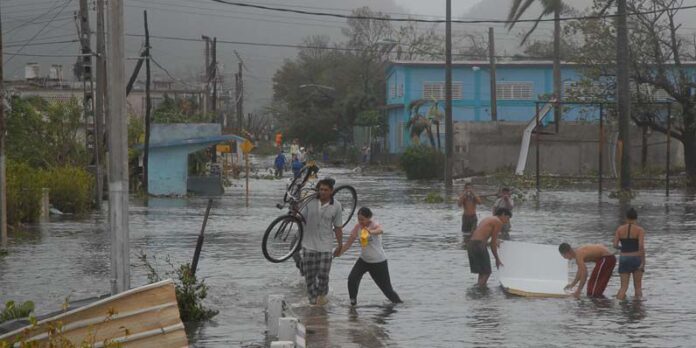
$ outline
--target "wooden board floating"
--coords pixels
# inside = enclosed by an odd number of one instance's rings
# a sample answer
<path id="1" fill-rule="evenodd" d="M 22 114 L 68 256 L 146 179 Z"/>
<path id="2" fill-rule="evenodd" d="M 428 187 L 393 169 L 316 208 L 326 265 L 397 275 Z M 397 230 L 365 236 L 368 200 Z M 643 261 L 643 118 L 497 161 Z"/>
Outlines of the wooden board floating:
<path id="1" fill-rule="evenodd" d="M 504 266 L 499 269 L 498 277 L 502 287 L 509 294 L 528 297 L 566 297 L 570 295 L 563 290 L 568 281 L 568 262 L 559 255 L 557 246 L 509 241 L 502 241 L 498 252 Z"/>
<path id="2" fill-rule="evenodd" d="M 18 342 L 36 342 L 39 347 L 48 347 L 51 343 L 68 341 L 79 347 L 83 342 L 95 347 L 117 345 L 121 347 L 189 347 L 183 323 L 180 318 L 173 281 L 169 279 L 130 290 L 37 322 L 34 326 L 30 325 L 0 336 L 0 342 L 6 342 L 18 347 Z"/>

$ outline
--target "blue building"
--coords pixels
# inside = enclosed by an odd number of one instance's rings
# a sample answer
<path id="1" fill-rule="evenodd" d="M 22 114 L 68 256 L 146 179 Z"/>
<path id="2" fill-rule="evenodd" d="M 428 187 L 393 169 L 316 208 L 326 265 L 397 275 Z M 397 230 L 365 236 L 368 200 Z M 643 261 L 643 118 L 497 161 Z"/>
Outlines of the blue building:
<path id="1" fill-rule="evenodd" d="M 389 132 L 388 145 L 390 153 L 401 153 L 411 142 L 408 130 L 405 126 L 410 118 L 409 104 L 415 100 L 422 99 L 443 101 L 439 106 L 444 107 L 445 87 L 445 71 L 443 62 L 425 62 L 395 61 L 387 68 L 387 109 L 389 124 Z M 534 117 L 536 108 L 535 102 L 553 93 L 553 70 L 551 61 L 511 61 L 496 64 L 497 115 L 498 121 L 517 122 L 527 122 Z M 488 61 L 463 61 L 453 63 L 452 76 L 453 121 L 491 121 L 490 102 L 490 70 Z M 573 83 L 581 79 L 581 65 L 564 63 L 561 72 L 565 89 L 572 88 Z M 575 120 L 579 115 L 576 109 L 562 115 L 564 120 Z M 444 139 L 444 126 L 440 126 L 440 138 Z M 421 108 L 422 115 L 426 113 L 428 106 Z"/>

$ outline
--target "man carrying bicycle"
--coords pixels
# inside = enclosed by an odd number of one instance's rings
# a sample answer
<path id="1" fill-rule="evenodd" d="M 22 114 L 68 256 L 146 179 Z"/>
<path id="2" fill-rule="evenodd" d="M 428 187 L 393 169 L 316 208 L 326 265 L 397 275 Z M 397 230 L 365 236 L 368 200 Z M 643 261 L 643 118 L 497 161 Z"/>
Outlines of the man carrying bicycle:
<path id="1" fill-rule="evenodd" d="M 328 294 L 329 276 L 333 257 L 338 257 L 342 248 L 343 231 L 342 210 L 340 202 L 333 200 L 332 195 L 335 181 L 331 179 L 322 179 L 317 183 L 318 193 L 317 198 L 311 199 L 302 210 L 301 214 L 305 218 L 304 235 L 302 242 L 302 270 L 304 274 L 310 304 L 316 304 L 323 305 L 327 303 L 326 295 Z M 334 249 L 333 244 L 334 237 L 338 246 Z"/>

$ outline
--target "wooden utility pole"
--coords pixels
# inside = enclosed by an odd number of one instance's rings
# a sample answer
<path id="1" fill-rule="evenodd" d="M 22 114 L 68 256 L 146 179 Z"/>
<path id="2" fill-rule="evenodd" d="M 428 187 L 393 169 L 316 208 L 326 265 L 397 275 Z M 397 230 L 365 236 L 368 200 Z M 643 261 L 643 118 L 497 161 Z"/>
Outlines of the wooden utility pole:
<path id="1" fill-rule="evenodd" d="M 216 45 L 216 38 L 214 36 L 212 46 L 212 60 L 210 69 L 211 73 L 209 79 L 212 79 L 213 86 L 212 99 L 211 97 L 212 105 L 211 109 L 214 115 L 214 121 L 217 121 L 217 68 Z"/>
<path id="2" fill-rule="evenodd" d="M 6 188 L 6 164 L 5 145 L 6 125 L 4 109 L 5 96 L 4 83 L 4 75 L 2 58 L 3 54 L 2 28 L 1 19 L 2 15 L 0 9 L 0 250 L 6 250 L 8 241 L 7 228 L 7 211 Z"/>
<path id="3" fill-rule="evenodd" d="M 239 133 L 243 128 L 243 103 L 244 89 L 243 82 L 242 63 L 240 62 L 238 63 L 237 84 L 237 89 L 236 87 L 237 94 L 236 98 L 237 102 L 237 126 Z"/>
<path id="4" fill-rule="evenodd" d="M 554 105 L 554 116 L 555 132 L 559 133 L 559 127 L 562 116 L 562 105 L 559 103 L 562 99 L 561 65 L 561 54 L 560 50 L 561 36 L 561 23 L 560 19 L 561 11 L 561 7 L 559 4 L 554 11 L 554 40 L 553 77 L 553 83 L 554 93 L 556 101 Z"/>
<path id="5" fill-rule="evenodd" d="M 108 70 L 107 74 L 108 84 L 111 88 L 107 94 L 109 110 L 108 127 L 109 134 L 108 138 L 109 148 L 108 160 L 109 176 L 109 227 L 111 238 L 111 276 L 112 294 L 122 293 L 130 288 L 130 281 L 128 205 L 128 193 L 129 185 L 128 176 L 127 121 L 126 117 L 125 78 L 123 0 L 108 0 L 108 40 L 109 46 L 107 62 Z"/>
<path id="6" fill-rule="evenodd" d="M 96 197 L 97 201 L 97 208 L 101 208 L 101 203 L 103 199 L 103 177 L 102 166 L 103 160 L 102 155 L 104 152 L 104 127 L 106 104 L 105 106 L 106 88 L 106 68 L 105 29 L 104 16 L 105 12 L 104 5 L 104 0 L 96 0 L 97 10 L 96 16 L 97 26 L 97 34 L 96 43 L 97 47 L 96 66 L 96 84 L 95 107 L 95 144 L 97 156 L 97 180 L 96 178 L 97 193 Z"/>
<path id="7" fill-rule="evenodd" d="M 446 159 L 445 164 L 445 173 L 444 177 L 445 183 L 445 187 L 451 188 L 453 184 L 452 180 L 453 172 L 453 131 L 452 108 L 452 46 L 451 23 L 451 0 L 446 0 L 446 41 L 445 88 L 445 155 Z"/>
<path id="8" fill-rule="evenodd" d="M 92 67 L 91 30 L 89 23 L 89 9 L 87 0 L 80 0 L 79 4 L 80 8 L 79 14 L 80 24 L 80 31 L 79 35 L 82 55 L 81 59 L 82 69 L 83 97 L 83 105 L 84 125 L 87 133 L 86 140 L 86 146 L 92 157 L 89 163 L 94 169 L 95 181 L 97 182 L 97 186 L 94 191 L 94 200 L 97 207 L 101 207 L 101 193 L 99 190 L 99 183 L 101 174 L 100 165 L 100 150 L 97 139 L 99 135 L 99 132 L 93 107 L 94 103 Z"/>
<path id="9" fill-rule="evenodd" d="M 497 121 L 497 93 L 496 70 L 495 45 L 494 38 L 494 28 L 489 26 L 489 51 L 490 73 L 490 87 L 491 101 L 490 105 L 491 115 L 491 121 Z"/>
<path id="10" fill-rule="evenodd" d="M 205 116 L 210 109 L 208 104 L 210 103 L 210 88 L 209 88 L 211 72 L 210 69 L 210 38 L 205 35 L 201 36 L 205 43 L 205 60 L 204 64 L 205 70 L 205 80 L 204 78 L 205 87 L 203 107 L 203 113 Z"/>
<path id="11" fill-rule="evenodd" d="M 150 91 L 151 83 L 150 49 L 149 30 L 147 16 L 147 11 L 144 11 L 145 48 L 146 58 L 145 65 L 146 63 L 146 84 L 145 88 L 146 96 L 145 125 L 145 133 L 143 163 L 143 186 L 145 194 L 148 195 L 149 193 L 148 179 L 149 163 L 150 127 L 151 121 L 151 108 L 152 108 Z"/>
<path id="12" fill-rule="evenodd" d="M 617 108 L 619 116 L 619 134 L 618 141 L 622 145 L 620 171 L 620 190 L 630 190 L 631 186 L 631 176 L 630 153 L 631 148 L 630 141 L 629 121 L 631 112 L 629 81 L 629 70 L 628 31 L 626 13 L 626 0 L 617 0 L 617 15 L 616 19 L 617 35 Z"/>

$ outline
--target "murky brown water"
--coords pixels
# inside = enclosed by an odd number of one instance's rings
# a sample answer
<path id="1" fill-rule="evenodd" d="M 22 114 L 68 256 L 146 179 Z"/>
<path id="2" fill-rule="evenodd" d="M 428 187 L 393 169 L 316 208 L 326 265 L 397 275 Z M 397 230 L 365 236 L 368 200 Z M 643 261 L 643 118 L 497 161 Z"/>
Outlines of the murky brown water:
<path id="1" fill-rule="evenodd" d="M 198 273 L 210 284 L 209 305 L 221 311 L 219 315 L 191 332 L 192 343 L 199 347 L 262 346 L 265 342 L 263 303 L 267 294 L 284 294 L 311 331 L 308 339 L 311 346 L 362 347 L 536 346 L 638 346 L 681 347 L 694 345 L 696 316 L 696 281 L 696 202 L 693 195 L 677 192 L 667 199 L 662 191 L 642 191 L 633 204 L 639 208 L 640 222 L 647 230 L 647 263 L 644 284 L 645 302 L 621 302 L 613 300 L 530 299 L 506 296 L 497 285 L 494 272 L 488 291 L 474 289 L 475 276 L 469 273 L 467 256 L 461 245 L 459 212 L 454 204 L 426 204 L 421 201 L 429 191 L 443 191 L 440 183 L 409 182 L 394 175 L 360 175 L 347 170 L 325 168 L 319 173 L 337 178 L 339 184 L 350 183 L 358 189 L 360 205 L 369 205 L 385 228 L 385 243 L 393 285 L 405 304 L 390 306 L 367 274 L 362 282 L 357 310 L 349 309 L 346 280 L 358 249 L 335 260 L 331 275 L 330 304 L 323 309 L 308 307 L 303 290 L 304 283 L 292 263 L 270 264 L 260 252 L 261 236 L 269 221 L 283 212 L 274 208 L 284 189 L 284 181 L 251 180 L 251 207 L 244 208 L 243 187 L 234 187 L 213 205 Z M 56 220 L 11 239 L 10 255 L 0 259 L 0 300 L 34 300 L 39 309 L 57 309 L 66 296 L 81 298 L 108 292 L 109 262 L 109 239 L 104 227 L 104 214 L 96 214 L 80 221 Z M 520 202 L 514 213 L 512 235 L 515 240 L 554 244 L 567 241 L 572 244 L 597 243 L 610 244 L 621 210 L 617 202 L 593 191 L 542 192 L 539 201 Z M 206 202 L 203 198 L 183 199 L 150 199 L 148 206 L 136 199 L 131 200 L 132 285 L 146 284 L 145 272 L 135 257 L 140 250 L 159 258 L 158 266 L 166 271 L 165 257 L 169 255 L 175 264 L 191 261 Z M 618 277 L 613 278 L 605 294 L 614 295 L 618 288 Z M 488 207 L 480 209 L 480 216 L 488 215 Z M 490 192 L 495 188 L 481 187 L 480 192 Z"/>

